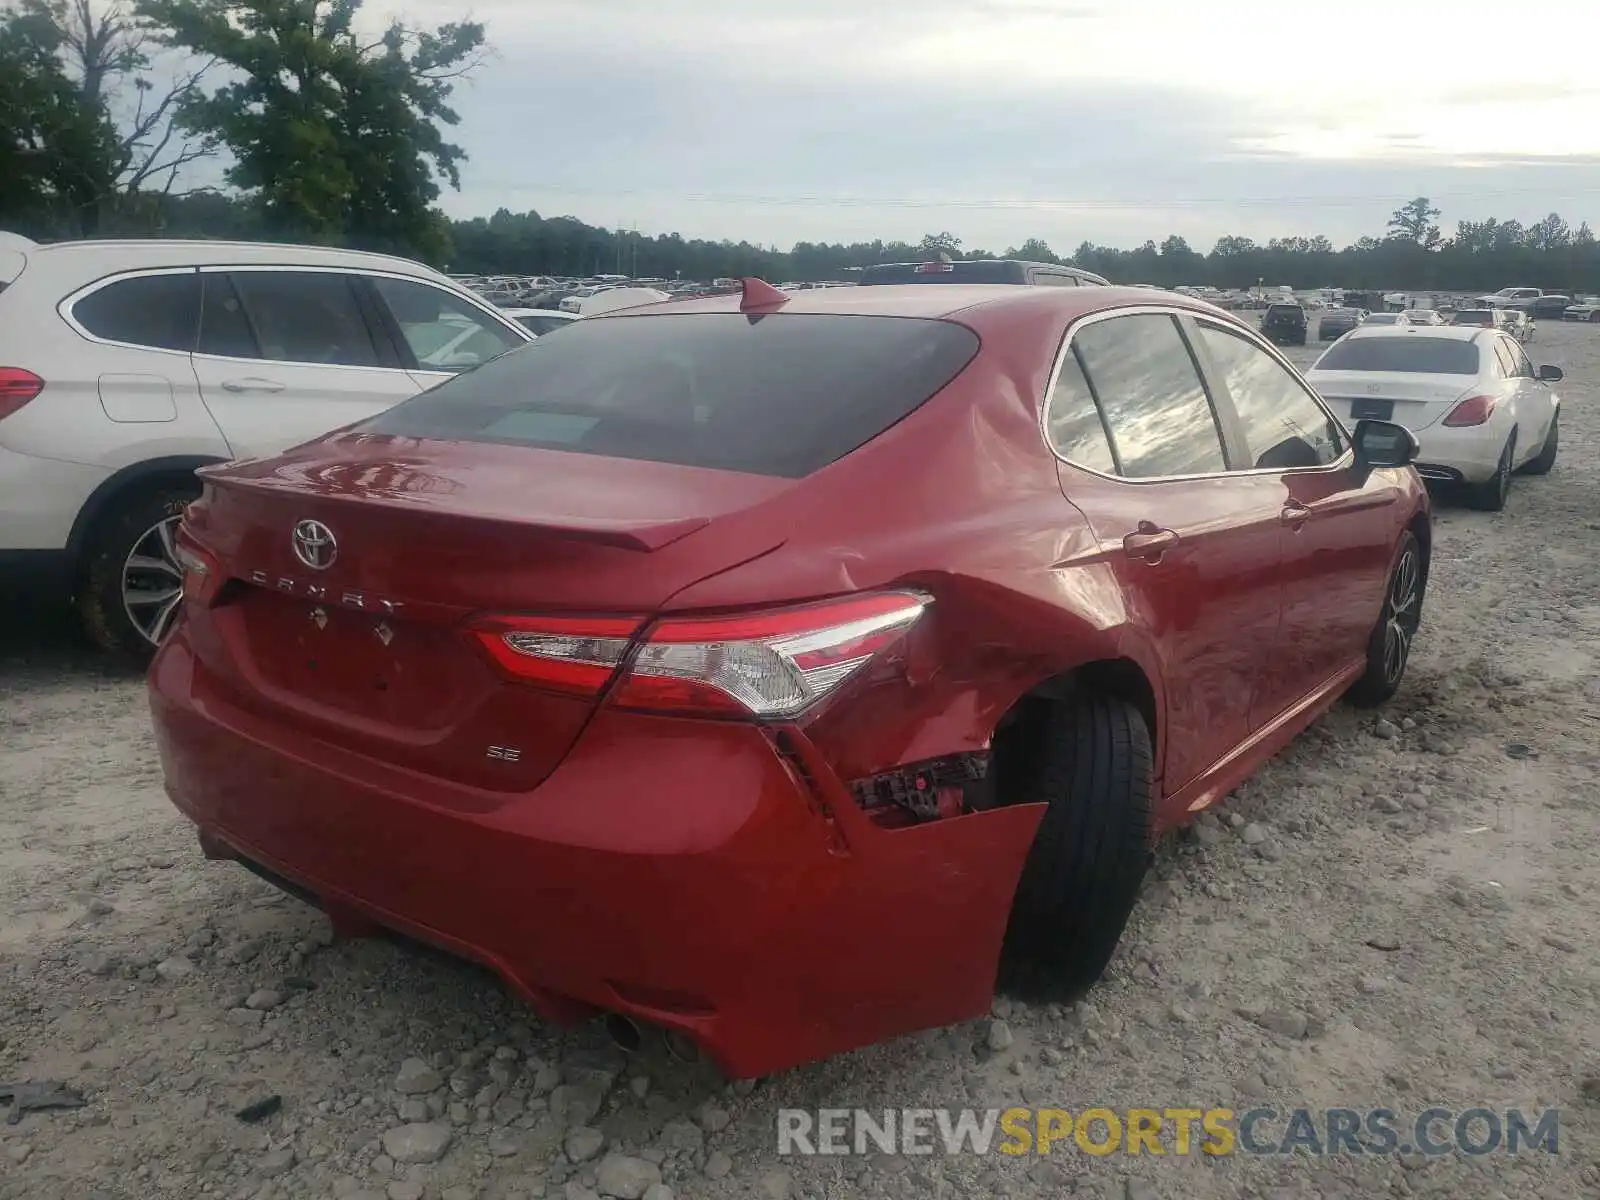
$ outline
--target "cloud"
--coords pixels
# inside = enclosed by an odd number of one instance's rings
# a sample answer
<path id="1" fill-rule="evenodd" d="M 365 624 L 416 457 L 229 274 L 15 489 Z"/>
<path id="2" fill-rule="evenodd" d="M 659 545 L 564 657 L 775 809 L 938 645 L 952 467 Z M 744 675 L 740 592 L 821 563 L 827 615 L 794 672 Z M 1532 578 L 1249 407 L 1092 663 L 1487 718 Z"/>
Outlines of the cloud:
<path id="1" fill-rule="evenodd" d="M 1449 21 L 1426 9 L 1354 0 L 1311 39 L 1275 0 L 1230 0 L 1228 21 L 1190 0 L 1061 0 L 808 0 L 804 5 L 751 5 L 745 0 L 477 0 L 497 54 L 455 98 L 464 122 L 455 135 L 468 151 L 463 193 L 446 198 L 452 214 L 487 214 L 502 206 L 702 236 L 731 236 L 771 243 L 954 231 L 969 243 L 1000 249 L 1037 234 L 1066 250 L 1084 238 L 1122 244 L 1178 232 L 1203 245 L 1225 231 L 1259 237 L 1324 231 L 1339 241 L 1381 230 L 1390 210 L 1408 196 L 1434 193 L 1450 220 L 1459 215 L 1541 213 L 1566 204 L 1575 222 L 1600 190 L 1600 169 L 1585 144 L 1600 114 L 1579 38 L 1528 56 L 1495 58 L 1489 86 L 1477 79 L 1483 30 L 1466 12 L 1477 0 L 1456 0 Z M 415 21 L 460 20 L 462 9 L 443 0 L 419 0 L 404 7 Z"/>

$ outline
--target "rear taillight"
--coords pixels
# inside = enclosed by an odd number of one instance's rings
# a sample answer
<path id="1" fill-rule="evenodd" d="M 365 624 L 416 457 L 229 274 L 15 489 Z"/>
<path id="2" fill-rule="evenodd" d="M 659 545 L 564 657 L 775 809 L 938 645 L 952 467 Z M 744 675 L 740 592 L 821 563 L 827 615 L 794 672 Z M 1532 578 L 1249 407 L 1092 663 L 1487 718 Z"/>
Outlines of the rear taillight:
<path id="1" fill-rule="evenodd" d="M 622 671 L 609 701 L 617 707 L 660 713 L 777 719 L 797 716 L 834 692 L 881 653 L 899 641 L 932 601 L 923 593 L 886 592 L 760 613 L 659 621 L 633 646 L 639 622 L 631 619 L 497 617 L 475 623 L 471 631 L 495 661 L 513 677 L 535 685 L 572 694 L 597 695 Z"/>
<path id="2" fill-rule="evenodd" d="M 641 623 L 639 619 L 504 616 L 481 619 L 471 628 L 474 636 L 493 659 L 514 678 L 555 692 L 592 696 L 604 688 L 622 662 Z"/>
<path id="3" fill-rule="evenodd" d="M 46 382 L 34 373 L 20 368 L 0 367 L 0 419 L 10 416 L 41 393 Z"/>
<path id="4" fill-rule="evenodd" d="M 185 602 L 205 607 L 215 598 L 225 580 L 219 561 L 195 540 L 181 522 L 174 540 L 174 555 L 183 572 L 181 585 Z"/>
<path id="5" fill-rule="evenodd" d="M 1488 395 L 1478 395 L 1459 401 L 1443 419 L 1443 425 L 1451 427 L 1470 427 L 1484 424 L 1491 418 L 1496 406 L 1496 398 Z"/>

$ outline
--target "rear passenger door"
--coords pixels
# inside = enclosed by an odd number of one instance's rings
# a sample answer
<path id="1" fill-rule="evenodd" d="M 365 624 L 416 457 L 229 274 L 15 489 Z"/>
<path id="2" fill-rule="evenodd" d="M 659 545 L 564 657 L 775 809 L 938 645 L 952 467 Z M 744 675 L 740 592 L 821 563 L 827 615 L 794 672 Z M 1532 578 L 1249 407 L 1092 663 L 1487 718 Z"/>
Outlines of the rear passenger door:
<path id="1" fill-rule="evenodd" d="M 1523 346 L 1513 338 L 1499 337 L 1498 342 L 1501 356 L 1506 365 L 1509 387 L 1514 390 L 1510 398 L 1514 406 L 1517 435 L 1514 463 L 1519 466 L 1538 453 L 1542 447 L 1555 411 L 1554 395 L 1548 384 L 1539 380 L 1530 358 Z"/>
<path id="2" fill-rule="evenodd" d="M 1196 784 L 1248 739 L 1256 681 L 1277 635 L 1280 616 L 1279 531 L 1282 486 L 1275 477 L 1234 472 L 1238 440 L 1231 416 L 1212 402 L 1192 348 L 1193 321 L 1170 311 L 1113 312 L 1081 321 L 1070 336 L 1046 410 L 1046 436 L 1059 457 L 1062 488 L 1087 519 L 1119 581 L 1130 619 L 1163 660 L 1165 683 L 1163 790 L 1170 797 Z"/>
<path id="3" fill-rule="evenodd" d="M 419 392 L 358 276 L 347 272 L 298 268 L 229 267 L 203 270 L 200 333 L 194 363 L 203 398 L 236 457 L 269 456 L 338 428 L 373 416 Z"/>

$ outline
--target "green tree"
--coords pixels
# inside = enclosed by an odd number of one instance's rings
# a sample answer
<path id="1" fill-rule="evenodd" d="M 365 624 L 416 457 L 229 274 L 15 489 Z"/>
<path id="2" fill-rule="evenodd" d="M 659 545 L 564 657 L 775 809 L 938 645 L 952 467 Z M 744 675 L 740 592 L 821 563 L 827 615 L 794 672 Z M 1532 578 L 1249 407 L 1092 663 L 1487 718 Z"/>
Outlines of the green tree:
<path id="1" fill-rule="evenodd" d="M 1427 197 L 1417 197 L 1393 212 L 1389 222 L 1388 231 L 1391 238 L 1409 241 L 1430 250 L 1435 248 L 1442 242 L 1442 233 L 1434 220 L 1441 215 L 1441 210 L 1433 206 Z"/>
<path id="2" fill-rule="evenodd" d="M 1038 238 L 1028 238 L 1020 246 L 1007 249 L 1006 257 L 1032 262 L 1060 263 L 1061 259 L 1053 252 L 1047 242 Z"/>
<path id="3" fill-rule="evenodd" d="M 472 69 L 483 44 L 483 25 L 465 20 L 422 32 L 395 20 L 377 40 L 365 40 L 355 27 L 362 0 L 139 0 L 138 10 L 162 42 L 227 66 L 236 79 L 206 94 L 197 92 L 180 103 L 177 118 L 181 127 L 225 146 L 235 159 L 225 178 L 257 204 L 267 227 L 285 235 L 418 255 L 438 262 L 448 254 L 448 225 L 434 207 L 443 181 L 458 189 L 463 150 L 446 140 L 440 128 L 459 123 L 448 102 L 455 82 Z"/>
<path id="4" fill-rule="evenodd" d="M 82 104 L 77 87 L 64 68 L 62 32 L 36 6 L 0 8 L 0 211 L 11 228 L 44 236 L 77 232 L 100 198 L 115 168 L 114 134 L 100 109 Z"/>
<path id="5" fill-rule="evenodd" d="M 184 100 L 191 96 L 212 64 L 196 64 L 165 77 L 155 70 L 148 50 L 152 39 L 121 0 L 20 0 L 19 11 L 48 31 L 63 69 L 76 87 L 85 118 L 102 120 L 113 132 L 110 153 L 87 180 L 77 208 L 76 231 L 92 236 L 108 218 L 135 228 L 149 189 L 172 195 L 183 167 L 216 152 L 210 139 L 184 140 L 172 119 Z"/>
<path id="6" fill-rule="evenodd" d="M 961 257 L 963 240 L 946 231 L 938 233 L 925 233 L 917 250 L 927 259 L 942 253 L 947 254 L 953 259 Z"/>

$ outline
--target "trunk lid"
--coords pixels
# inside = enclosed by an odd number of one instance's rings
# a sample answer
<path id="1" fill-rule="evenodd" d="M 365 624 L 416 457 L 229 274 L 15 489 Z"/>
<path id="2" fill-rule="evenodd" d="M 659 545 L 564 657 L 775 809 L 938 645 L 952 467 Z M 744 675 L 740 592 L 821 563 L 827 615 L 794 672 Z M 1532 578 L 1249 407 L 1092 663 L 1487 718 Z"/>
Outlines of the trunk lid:
<path id="1" fill-rule="evenodd" d="M 1442 418 L 1459 401 L 1481 390 L 1480 381 L 1471 376 L 1446 376 L 1396 372 L 1342 371 L 1311 371 L 1306 378 L 1340 417 L 1352 421 L 1368 418 L 1392 421 L 1414 430 L 1424 429 Z"/>
<path id="2" fill-rule="evenodd" d="M 529 448 L 346 434 L 277 457 L 202 471 L 207 488 L 189 526 L 228 579 L 215 607 L 196 615 L 195 651 L 220 679 L 237 678 L 233 701 L 275 722 L 417 771 L 496 791 L 529 790 L 559 764 L 591 714 L 590 699 L 540 692 L 505 678 L 462 628 L 473 614 L 518 612 L 648 616 L 683 587 L 773 549 L 783 541 L 770 522 L 739 519 L 797 485 L 794 480 Z M 296 551 L 295 532 L 316 522 L 311 557 L 323 564 L 312 568 Z"/>

